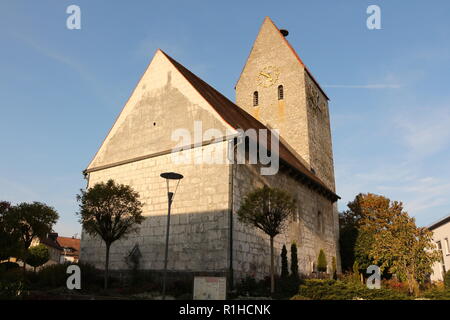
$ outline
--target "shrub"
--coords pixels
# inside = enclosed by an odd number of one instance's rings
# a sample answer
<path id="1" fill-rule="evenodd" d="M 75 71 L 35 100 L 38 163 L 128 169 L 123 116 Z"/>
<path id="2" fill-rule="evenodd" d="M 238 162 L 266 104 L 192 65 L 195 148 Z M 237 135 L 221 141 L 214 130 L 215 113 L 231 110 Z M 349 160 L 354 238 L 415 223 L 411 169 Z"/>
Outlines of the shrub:
<path id="1" fill-rule="evenodd" d="M 44 264 L 49 260 L 50 256 L 48 249 L 44 244 L 39 244 L 39 245 L 29 248 L 26 257 L 26 263 L 31 266 L 35 268 L 34 269 L 36 272 L 36 268 Z"/>
<path id="2" fill-rule="evenodd" d="M 327 262 L 325 254 L 322 248 L 319 253 L 317 266 L 317 270 L 320 272 L 326 272 L 327 270 Z"/>
<path id="3" fill-rule="evenodd" d="M 297 246 L 295 242 L 294 241 L 291 245 L 291 273 L 292 277 L 297 279 L 299 278 L 298 265 Z"/>
<path id="4" fill-rule="evenodd" d="M 2 280 L 0 280 L 0 298 L 1 300 L 18 299 L 24 294 L 24 289 L 25 285 L 22 281 L 18 281 L 10 282 L 6 281 Z"/>
<path id="5" fill-rule="evenodd" d="M 435 287 L 427 291 L 422 296 L 428 299 L 439 300 L 450 300 L 450 290 L 449 290 L 446 288 L 441 288 Z"/>
<path id="6" fill-rule="evenodd" d="M 16 269 L 20 268 L 19 264 L 15 263 L 16 262 L 11 262 L 7 261 L 7 262 L 0 263 L 0 272 L 8 271 L 8 270 L 12 269 Z"/>
<path id="7" fill-rule="evenodd" d="M 336 257 L 333 256 L 332 259 L 332 275 L 333 279 L 337 280 L 337 270 Z"/>
<path id="8" fill-rule="evenodd" d="M 56 264 L 43 267 L 37 274 L 37 280 L 35 283 L 35 288 L 38 289 L 56 288 L 61 287 L 66 287 L 66 282 L 69 275 L 66 272 L 69 265 L 71 265 L 69 262 L 64 264 Z M 81 288 L 84 289 L 101 286 L 102 281 L 101 277 L 100 272 L 91 265 L 83 263 L 77 263 L 81 271 Z"/>
<path id="9" fill-rule="evenodd" d="M 294 296 L 289 300 L 312 300 L 312 299 L 298 295 L 296 295 Z"/>
<path id="10" fill-rule="evenodd" d="M 396 279 L 390 279 L 388 280 L 384 280 L 382 281 L 382 285 L 387 288 L 390 289 L 406 294 L 410 293 L 409 292 L 408 284 L 405 282 L 401 282 Z"/>
<path id="11" fill-rule="evenodd" d="M 447 289 L 450 290 L 450 270 L 449 270 L 445 273 L 444 278 L 444 284 Z"/>
<path id="12" fill-rule="evenodd" d="M 289 276 L 288 267 L 287 250 L 285 245 L 283 245 L 281 253 L 281 278 L 285 278 Z"/>
<path id="13" fill-rule="evenodd" d="M 245 278 L 242 278 L 240 282 L 236 286 L 236 291 L 239 296 L 255 297 L 270 296 L 270 277 L 266 277 L 265 279 L 257 281 L 257 280 L 250 276 L 246 276 Z"/>
<path id="14" fill-rule="evenodd" d="M 346 282 L 338 280 L 325 280 L 311 279 L 305 281 L 305 284 L 300 285 L 298 295 L 304 297 L 316 300 L 352 300 L 356 299 L 375 300 L 399 300 L 410 299 L 407 295 L 393 290 L 384 288 L 380 289 L 369 289 L 363 285 L 360 284 L 353 281 Z"/>
<path id="15" fill-rule="evenodd" d="M 285 299 L 291 297 L 297 293 L 299 288 L 299 285 L 302 283 L 298 276 L 290 275 L 289 277 L 283 278 L 278 279 L 275 289 L 275 294 L 273 297 L 277 299 Z"/>

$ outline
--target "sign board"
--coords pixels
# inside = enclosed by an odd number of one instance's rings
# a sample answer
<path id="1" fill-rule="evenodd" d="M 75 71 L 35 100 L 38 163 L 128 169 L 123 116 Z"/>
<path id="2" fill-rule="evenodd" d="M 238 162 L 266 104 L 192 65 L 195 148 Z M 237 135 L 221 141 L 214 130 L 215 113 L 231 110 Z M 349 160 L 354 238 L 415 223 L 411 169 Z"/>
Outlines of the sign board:
<path id="1" fill-rule="evenodd" d="M 194 277 L 194 289 L 193 300 L 226 300 L 226 277 Z"/>

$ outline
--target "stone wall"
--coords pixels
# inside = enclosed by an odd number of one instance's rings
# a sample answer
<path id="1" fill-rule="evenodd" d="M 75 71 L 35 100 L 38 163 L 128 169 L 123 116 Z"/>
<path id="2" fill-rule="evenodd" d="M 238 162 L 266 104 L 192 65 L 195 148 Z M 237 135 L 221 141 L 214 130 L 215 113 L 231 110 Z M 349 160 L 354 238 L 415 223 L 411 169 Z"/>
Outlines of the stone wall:
<path id="1" fill-rule="evenodd" d="M 309 157 L 310 165 L 314 170 L 317 175 L 331 190 L 335 191 L 335 184 L 332 143 L 328 102 L 327 98 L 320 90 L 309 74 L 305 71 L 304 77 L 305 81 L 306 98 L 309 144 Z"/>
<path id="2" fill-rule="evenodd" d="M 229 177 L 229 164 L 174 164 L 170 154 L 167 154 L 89 173 L 89 186 L 113 178 L 116 182 L 129 185 L 140 194 L 140 200 L 144 203 L 143 214 L 147 217 L 140 227 L 139 233 L 131 235 L 125 240 L 115 242 L 111 247 L 110 268 L 118 270 L 127 269 L 125 258 L 137 243 L 142 254 L 141 269 L 163 269 L 167 210 L 167 192 L 165 180 L 160 177 L 160 172 L 175 171 L 184 175 L 177 190 L 172 207 L 168 269 L 172 270 L 193 271 L 219 271 L 228 269 L 228 257 Z M 101 240 L 92 239 L 84 232 L 82 232 L 80 261 L 91 263 L 100 268 L 104 268 L 105 248 Z M 198 151 L 202 150 L 206 153 L 213 152 L 226 152 L 226 141 L 182 152 L 197 157 L 201 155 Z"/>
<path id="3" fill-rule="evenodd" d="M 265 185 L 279 188 L 287 191 L 297 200 L 298 218 L 289 221 L 285 232 L 275 238 L 275 257 L 277 272 L 280 273 L 280 256 L 282 245 L 285 244 L 288 250 L 288 257 L 290 262 L 290 245 L 294 240 L 298 245 L 299 273 L 308 274 L 313 271 L 313 266 L 316 262 L 320 249 L 325 251 L 330 271 L 332 258 L 338 256 L 336 241 L 337 236 L 335 227 L 337 218 L 333 203 L 327 199 L 292 178 L 282 168 L 277 175 L 269 176 L 260 176 L 258 165 L 244 165 L 235 165 L 233 171 L 234 176 L 233 183 L 233 201 L 234 223 L 233 232 L 234 262 L 233 266 L 236 279 L 248 274 L 261 278 L 269 274 L 270 262 L 270 250 L 269 237 L 257 229 L 239 223 L 236 214 L 245 195 L 258 187 Z M 318 212 L 322 213 L 323 220 L 321 229 L 318 220 Z"/>

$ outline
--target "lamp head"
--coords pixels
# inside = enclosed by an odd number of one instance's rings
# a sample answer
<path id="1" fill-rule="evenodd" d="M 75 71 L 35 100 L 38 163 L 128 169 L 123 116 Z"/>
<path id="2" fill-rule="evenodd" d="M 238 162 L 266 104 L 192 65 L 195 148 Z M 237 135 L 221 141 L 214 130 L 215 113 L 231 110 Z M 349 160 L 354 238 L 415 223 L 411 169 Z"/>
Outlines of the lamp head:
<path id="1" fill-rule="evenodd" d="M 160 176 L 165 179 L 172 180 L 181 180 L 183 177 L 183 175 L 173 172 L 167 172 L 160 174 Z"/>

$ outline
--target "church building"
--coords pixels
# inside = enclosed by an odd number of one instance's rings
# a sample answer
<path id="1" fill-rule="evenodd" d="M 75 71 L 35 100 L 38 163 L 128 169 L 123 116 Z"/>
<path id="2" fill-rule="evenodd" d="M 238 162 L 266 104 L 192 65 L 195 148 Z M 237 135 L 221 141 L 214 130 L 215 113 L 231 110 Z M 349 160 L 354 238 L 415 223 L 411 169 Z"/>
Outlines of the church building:
<path id="1" fill-rule="evenodd" d="M 261 278 L 269 275 L 270 261 L 269 237 L 257 229 L 241 224 L 237 218 L 237 212 L 244 197 L 254 189 L 265 185 L 282 189 L 290 193 L 297 203 L 296 214 L 288 222 L 285 232 L 275 237 L 276 269 L 281 270 L 280 252 L 283 245 L 289 249 L 292 242 L 297 243 L 299 272 L 308 275 L 316 269 L 317 259 L 321 249 L 325 252 L 330 272 L 334 258 L 339 268 L 337 195 L 335 185 L 331 131 L 327 96 L 286 38 L 288 32 L 277 28 L 270 18 L 266 17 L 261 27 L 235 88 L 237 101 L 232 102 L 162 50 L 157 51 L 96 154 L 85 171 L 88 187 L 112 179 L 119 183 L 129 185 L 140 194 L 145 220 L 140 226 L 139 232 L 112 244 L 110 255 L 110 270 L 127 270 L 126 257 L 138 247 L 140 254 L 140 269 L 159 271 L 164 268 L 165 237 L 168 205 L 166 181 L 159 175 L 164 172 L 176 172 L 183 175 L 176 192 L 171 211 L 168 272 L 226 276 L 235 282 L 247 275 Z M 251 130 L 279 130 L 279 147 L 270 154 L 279 158 L 279 167 L 275 174 L 262 174 L 260 163 L 229 161 L 201 161 L 204 154 L 223 155 L 227 160 L 235 152 L 236 132 Z M 103 242 L 82 232 L 80 261 L 91 263 L 102 270 L 105 260 L 105 247 Z M 222 132 L 220 139 L 204 134 L 179 150 L 180 139 L 176 139 L 180 132 L 195 134 L 200 125 L 202 132 Z M 193 161 L 174 161 L 176 152 Z"/>

